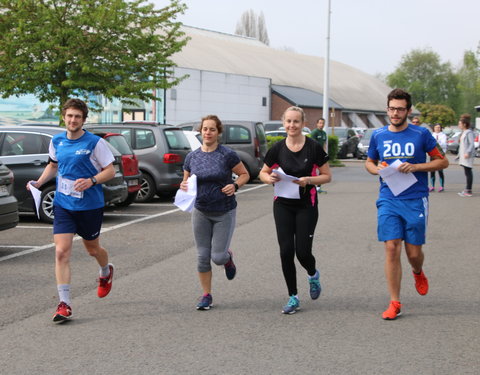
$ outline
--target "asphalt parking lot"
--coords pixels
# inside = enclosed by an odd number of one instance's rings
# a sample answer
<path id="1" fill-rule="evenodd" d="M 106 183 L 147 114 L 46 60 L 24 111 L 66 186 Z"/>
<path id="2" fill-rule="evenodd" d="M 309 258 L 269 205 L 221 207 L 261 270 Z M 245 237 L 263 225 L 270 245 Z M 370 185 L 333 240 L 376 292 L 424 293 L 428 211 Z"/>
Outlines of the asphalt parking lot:
<path id="1" fill-rule="evenodd" d="M 8 245 L 20 244 L 23 248 L 0 249 L 1 256 L 18 255 L 0 262 L 0 367 L 5 374 L 196 374 L 202 372 L 217 374 L 396 374 L 477 374 L 479 369 L 480 319 L 478 312 L 480 276 L 478 270 L 480 259 L 476 238 L 480 192 L 480 174 L 477 167 L 474 177 L 476 193 L 471 199 L 457 196 L 464 183 L 463 171 L 456 165 L 446 171 L 446 192 L 432 194 L 425 268 L 432 289 L 426 297 L 416 295 L 408 268 L 404 266 L 404 280 L 402 290 L 403 316 L 394 322 L 383 321 L 380 316 L 388 301 L 383 271 L 383 249 L 376 239 L 376 213 L 377 179 L 365 172 L 361 162 L 348 161 L 345 168 L 334 168 L 334 181 L 324 187 L 329 193 L 320 195 L 320 220 L 316 230 L 314 250 L 322 276 L 323 293 L 318 301 L 307 298 L 307 282 L 299 267 L 299 287 L 302 310 L 292 317 L 279 313 L 287 298 L 281 271 L 271 208 L 272 189 L 258 183 L 240 189 L 236 229 L 232 244 L 238 269 L 236 280 L 227 281 L 220 267 L 214 269 L 214 309 L 201 313 L 194 308 L 199 291 L 195 268 L 195 252 L 188 214 L 177 211 L 171 203 L 162 200 L 146 205 L 134 205 L 126 209 L 107 209 L 102 240 L 117 268 L 112 294 L 100 301 L 95 294 L 96 266 L 77 242 L 74 247 L 72 293 L 75 318 L 68 324 L 57 326 L 50 321 L 57 301 L 53 272 L 53 246 L 49 226 L 22 219 L 20 228 L 3 232 L 1 243 Z M 38 251 L 19 254 L 23 251 L 42 249 Z"/>

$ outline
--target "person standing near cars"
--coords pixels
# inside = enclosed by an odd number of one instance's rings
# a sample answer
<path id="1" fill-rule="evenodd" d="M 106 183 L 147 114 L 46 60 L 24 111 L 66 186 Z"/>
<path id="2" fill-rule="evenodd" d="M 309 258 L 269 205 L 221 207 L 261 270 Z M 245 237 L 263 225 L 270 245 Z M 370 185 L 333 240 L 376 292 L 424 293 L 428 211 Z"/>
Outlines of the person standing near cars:
<path id="1" fill-rule="evenodd" d="M 470 123 L 471 118 L 470 114 L 462 114 L 459 120 L 458 125 L 462 132 L 459 138 L 459 145 L 458 156 L 459 164 L 464 168 L 464 172 L 466 177 L 466 186 L 463 191 L 458 193 L 459 196 L 464 197 L 472 197 L 473 171 L 472 173 L 475 155 L 474 136 Z"/>
<path id="2" fill-rule="evenodd" d="M 53 318 L 53 322 L 62 322 L 72 317 L 70 290 L 71 276 L 70 261 L 74 235 L 77 234 L 82 237 L 85 248 L 89 254 L 95 258 L 100 267 L 100 274 L 97 292 L 98 297 L 102 298 L 108 295 L 112 287 L 114 267 L 110 262 L 107 251 L 99 244 L 99 237 L 103 218 L 104 198 L 101 184 L 113 178 L 115 174 L 113 164 L 114 158 L 106 143 L 103 139 L 84 130 L 83 126 L 88 114 L 88 108 L 85 102 L 79 99 L 70 99 L 63 105 L 62 115 L 66 128 L 66 132 L 54 136 L 50 142 L 49 151 L 49 162 L 37 181 L 30 181 L 26 186 L 30 191 L 30 184 L 38 188 L 56 176 L 56 191 L 54 201 L 54 217 L 53 230 L 55 246 L 55 270 L 59 299 L 59 303 Z"/>
<path id="3" fill-rule="evenodd" d="M 233 255 L 229 248 L 235 227 L 237 203 L 235 197 L 235 192 L 250 179 L 248 172 L 236 153 L 232 150 L 218 143 L 223 130 L 223 126 L 219 118 L 214 115 L 209 115 L 201 119 L 200 131 L 202 139 L 202 146 L 187 155 L 184 165 L 184 177 L 179 188 L 187 192 L 188 188 L 187 180 L 192 174 L 197 176 L 197 193 L 194 208 L 192 212 L 192 225 L 197 251 L 197 266 L 198 274 L 203 293 L 196 307 L 199 310 L 208 310 L 213 306 L 212 289 L 212 270 L 211 261 L 218 265 L 224 266 L 227 279 L 232 280 L 236 274 L 236 267 L 233 261 Z M 232 179 L 232 172 L 238 176 L 235 183 Z"/>
<path id="4" fill-rule="evenodd" d="M 406 174 L 413 173 L 417 180 L 413 185 L 395 195 L 381 177 L 379 198 L 376 203 L 378 211 L 378 224 L 377 228 L 378 240 L 384 242 L 385 252 L 385 272 L 390 298 L 389 308 L 381 315 L 386 320 L 393 320 L 401 315 L 400 290 L 402 275 L 401 259 L 402 241 L 404 241 L 407 258 L 411 266 L 417 292 L 421 295 L 427 294 L 429 285 L 423 270 L 424 256 L 422 246 L 425 242 L 425 238 L 428 215 L 428 172 L 448 168 L 448 160 L 434 138 L 428 130 L 424 128 L 408 124 L 407 118 L 411 111 L 412 102 L 410 94 L 400 89 L 395 89 L 389 93 L 387 103 L 387 112 L 391 123 L 374 131 L 371 138 L 368 152 L 368 156 L 365 166 L 368 172 L 374 175 L 379 175 L 379 171 L 397 160 L 401 161 L 398 171 Z M 426 153 L 432 158 L 427 162 Z"/>
<path id="5" fill-rule="evenodd" d="M 317 127 L 310 133 L 310 137 L 314 140 L 318 142 L 325 152 L 327 152 L 326 148 L 327 140 L 327 133 L 323 130 L 325 125 L 325 120 L 324 118 L 320 118 L 317 122 Z"/>
<path id="6" fill-rule="evenodd" d="M 447 148 L 447 137 L 445 133 L 443 133 L 441 124 L 438 123 L 434 125 L 432 134 L 442 150 L 444 154 L 446 154 Z M 444 174 L 443 170 L 438 170 L 440 186 L 437 192 L 444 192 L 444 185 L 445 181 Z M 430 178 L 431 186 L 429 190 L 432 193 L 435 189 L 435 184 L 436 180 L 435 176 L 436 172 L 432 171 L 430 174 Z"/>
<path id="7" fill-rule="evenodd" d="M 283 125 L 287 133 L 287 137 L 273 145 L 266 154 L 260 176 L 261 181 L 267 184 L 274 184 L 280 180 L 278 175 L 274 170 L 280 167 L 286 174 L 299 178 L 293 182 L 299 186 L 299 199 L 280 197 L 275 197 L 273 205 L 273 211 L 276 228 L 283 274 L 287 285 L 289 300 L 283 308 L 282 313 L 287 314 L 293 314 L 301 307 L 298 296 L 295 259 L 295 255 L 302 266 L 307 272 L 310 288 L 310 295 L 312 299 L 317 299 L 321 294 L 320 273 L 316 266 L 316 260 L 312 253 L 312 248 L 314 233 L 318 219 L 318 197 L 315 185 L 324 184 L 331 181 L 331 174 L 328 162 L 328 157 L 323 148 L 316 142 L 302 134 L 302 129 L 306 120 L 304 111 L 298 107 L 289 107 L 282 116 Z"/>
<path id="8" fill-rule="evenodd" d="M 310 133 L 310 137 L 314 140 L 317 141 L 327 154 L 326 146 L 327 148 L 327 133 L 323 130 L 325 125 L 325 118 L 321 118 L 317 120 L 317 127 Z M 321 185 L 317 185 L 317 191 L 320 193 L 326 193 L 326 191 L 322 190 Z"/>

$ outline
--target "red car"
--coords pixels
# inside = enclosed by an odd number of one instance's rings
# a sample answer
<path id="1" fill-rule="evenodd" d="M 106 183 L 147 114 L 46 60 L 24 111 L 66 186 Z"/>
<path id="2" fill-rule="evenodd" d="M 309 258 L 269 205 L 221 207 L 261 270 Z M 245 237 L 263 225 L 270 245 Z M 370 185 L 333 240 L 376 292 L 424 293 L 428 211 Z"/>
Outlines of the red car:
<path id="1" fill-rule="evenodd" d="M 94 132 L 103 138 L 119 151 L 122 156 L 123 173 L 128 186 L 128 195 L 125 201 L 114 203 L 118 206 L 128 206 L 134 201 L 141 186 L 141 173 L 139 170 L 139 165 L 138 160 L 133 151 L 126 140 L 123 135 L 116 133 L 104 133 Z"/>

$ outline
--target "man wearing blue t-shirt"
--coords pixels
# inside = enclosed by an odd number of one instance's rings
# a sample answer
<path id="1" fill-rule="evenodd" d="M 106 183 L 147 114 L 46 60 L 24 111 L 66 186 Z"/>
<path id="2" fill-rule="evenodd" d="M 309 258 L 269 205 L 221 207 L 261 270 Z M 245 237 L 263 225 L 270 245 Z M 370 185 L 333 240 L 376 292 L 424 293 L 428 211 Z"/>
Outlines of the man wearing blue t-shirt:
<path id="1" fill-rule="evenodd" d="M 60 303 L 53 317 L 53 322 L 62 322 L 71 318 L 72 314 L 70 295 L 70 282 L 71 278 L 70 261 L 74 235 L 77 234 L 82 237 L 84 245 L 90 256 L 95 257 L 100 267 L 100 274 L 97 295 L 101 298 L 107 296 L 111 289 L 114 269 L 113 265 L 108 262 L 108 254 L 104 248 L 100 246 L 99 238 L 103 217 L 104 198 L 101 184 L 116 176 L 113 164 L 114 158 L 107 144 L 102 138 L 83 130 L 83 126 L 88 114 L 88 106 L 80 99 L 70 99 L 63 105 L 62 114 L 66 128 L 66 132 L 55 135 L 52 139 L 49 148 L 49 162 L 42 174 L 37 181 L 30 181 L 27 185 L 28 190 L 30 184 L 38 188 L 56 176 L 56 191 L 54 201 L 54 219 L 53 230 L 56 249 L 55 264 L 55 272 Z"/>
<path id="2" fill-rule="evenodd" d="M 380 177 L 380 187 L 379 198 L 376 203 L 378 211 L 378 224 L 377 228 L 379 241 L 383 241 L 385 246 L 385 273 L 390 296 L 390 303 L 388 308 L 382 315 L 383 319 L 392 320 L 401 315 L 400 290 L 402 274 L 401 259 L 402 241 L 404 241 L 407 258 L 412 268 L 416 290 L 421 296 L 428 293 L 428 281 L 422 269 L 424 260 L 422 246 L 425 242 L 425 238 L 428 214 L 428 172 L 440 170 L 448 167 L 448 162 L 442 150 L 428 130 L 424 128 L 408 124 L 408 116 L 411 112 L 411 96 L 406 92 L 400 89 L 395 89 L 388 94 L 387 107 L 390 124 L 375 131 L 372 135 L 369 147 L 368 156 L 365 166 L 369 173 L 376 175 L 383 169 L 397 160 L 401 162 L 398 171 L 406 174 L 412 173 L 417 180 L 414 184 L 396 195 L 392 191 L 385 181 Z M 427 153 L 431 160 L 427 162 Z"/>

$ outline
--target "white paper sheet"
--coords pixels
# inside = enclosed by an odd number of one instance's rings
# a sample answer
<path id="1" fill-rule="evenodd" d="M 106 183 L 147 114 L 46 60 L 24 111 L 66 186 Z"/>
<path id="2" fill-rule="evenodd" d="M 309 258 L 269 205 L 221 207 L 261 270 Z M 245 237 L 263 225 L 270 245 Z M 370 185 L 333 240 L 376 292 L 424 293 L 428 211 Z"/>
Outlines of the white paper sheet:
<path id="1" fill-rule="evenodd" d="M 279 176 L 280 180 L 274 184 L 274 192 L 275 196 L 293 199 L 300 199 L 299 185 L 292 181 L 298 181 L 298 177 L 288 175 L 281 169 L 283 168 L 281 168 L 271 170 Z"/>
<path id="2" fill-rule="evenodd" d="M 175 196 L 174 204 L 183 211 L 187 212 L 191 212 L 193 209 L 197 193 L 197 177 L 194 173 L 187 179 L 188 185 L 188 189 L 186 192 L 180 189 L 179 188 Z"/>
<path id="3" fill-rule="evenodd" d="M 30 182 L 30 191 L 34 200 L 37 216 L 40 220 L 39 210 L 41 199 L 41 191 L 34 186 Z"/>
<path id="4" fill-rule="evenodd" d="M 403 163 L 397 159 L 391 164 L 387 167 L 379 171 L 379 175 L 381 176 L 392 192 L 394 196 L 397 196 L 404 191 L 414 184 L 417 180 L 413 173 L 403 173 L 398 171 L 398 167 Z"/>

